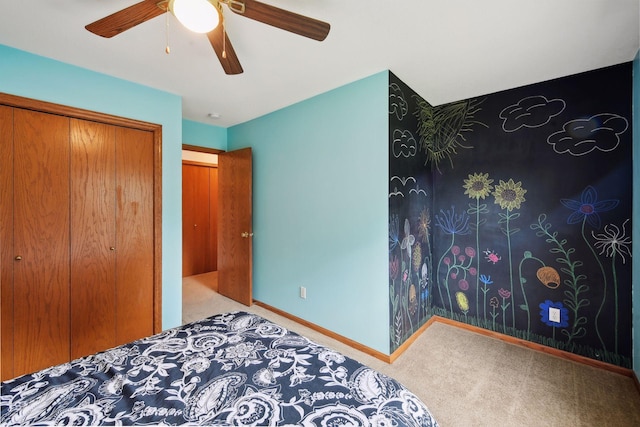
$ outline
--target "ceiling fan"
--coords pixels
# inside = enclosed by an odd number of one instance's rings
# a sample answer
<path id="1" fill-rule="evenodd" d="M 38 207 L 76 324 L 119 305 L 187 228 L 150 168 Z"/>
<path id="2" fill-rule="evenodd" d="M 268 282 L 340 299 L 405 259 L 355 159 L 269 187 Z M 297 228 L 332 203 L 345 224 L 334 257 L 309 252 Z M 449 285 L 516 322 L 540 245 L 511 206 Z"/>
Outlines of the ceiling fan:
<path id="1" fill-rule="evenodd" d="M 84 28 L 97 35 L 108 38 L 112 37 L 169 11 L 173 13 L 183 25 L 188 26 L 183 20 L 183 2 L 199 3 L 204 7 L 213 8 L 210 14 L 213 18 L 215 25 L 214 29 L 195 30 L 206 34 L 226 74 L 241 74 L 243 70 L 224 28 L 224 20 L 222 8 L 223 3 L 229 10 L 239 15 L 309 38 L 320 41 L 324 40 L 330 31 L 330 24 L 253 0 L 144 0 L 89 24 Z M 196 12 L 194 16 L 202 18 L 208 13 Z"/>

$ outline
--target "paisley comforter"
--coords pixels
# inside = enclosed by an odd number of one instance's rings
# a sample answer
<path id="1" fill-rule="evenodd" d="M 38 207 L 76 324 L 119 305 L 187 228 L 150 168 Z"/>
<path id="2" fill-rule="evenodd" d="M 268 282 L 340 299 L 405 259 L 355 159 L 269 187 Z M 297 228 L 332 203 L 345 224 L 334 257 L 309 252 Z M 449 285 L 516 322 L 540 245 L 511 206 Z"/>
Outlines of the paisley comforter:
<path id="1" fill-rule="evenodd" d="M 347 357 L 256 315 L 243 311 L 218 315 L 105 351 L 2 383 L 0 399 L 0 425 L 222 425 L 433 426 L 437 424 L 423 403 L 398 382 Z"/>

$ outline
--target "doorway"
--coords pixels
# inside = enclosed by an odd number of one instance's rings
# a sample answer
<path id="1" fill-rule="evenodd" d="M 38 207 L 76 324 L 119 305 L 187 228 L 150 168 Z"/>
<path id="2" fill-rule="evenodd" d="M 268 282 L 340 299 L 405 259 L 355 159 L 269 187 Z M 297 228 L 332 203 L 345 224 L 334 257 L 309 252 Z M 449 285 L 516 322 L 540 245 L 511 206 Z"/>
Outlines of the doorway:
<path id="1" fill-rule="evenodd" d="M 250 147 L 228 152 L 217 150 L 183 145 L 183 240 L 183 292 L 186 278 L 204 280 L 209 288 L 223 296 L 248 306 L 252 305 L 252 244 L 253 240 L 252 219 L 252 151 Z M 214 157 L 199 157 L 204 153 L 217 155 L 217 169 Z M 196 183 L 192 182 L 193 176 L 200 176 Z M 191 245 L 190 239 L 196 242 L 195 249 Z M 186 200 L 185 197 L 192 197 L 194 201 Z M 191 269 L 193 265 L 198 266 L 198 270 Z M 183 296 L 183 308 L 186 303 Z"/>
<path id="2" fill-rule="evenodd" d="M 197 147 L 191 148 L 183 146 L 182 157 L 182 271 L 183 282 L 188 277 L 190 281 L 196 280 L 205 284 L 213 290 L 217 292 L 217 255 L 218 233 L 218 150 Z"/>

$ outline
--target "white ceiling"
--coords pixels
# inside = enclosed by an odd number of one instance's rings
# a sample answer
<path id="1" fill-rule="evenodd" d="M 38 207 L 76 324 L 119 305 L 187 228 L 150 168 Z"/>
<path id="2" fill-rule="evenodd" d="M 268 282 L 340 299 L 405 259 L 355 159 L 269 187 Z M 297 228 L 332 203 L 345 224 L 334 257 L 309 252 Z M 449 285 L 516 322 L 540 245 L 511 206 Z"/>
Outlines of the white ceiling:
<path id="1" fill-rule="evenodd" d="M 246 121 L 381 71 L 389 69 L 433 105 L 455 101 L 633 60 L 640 46 L 640 0 L 338 0 L 262 0 L 269 4 L 331 23 L 331 30 L 325 41 L 319 42 L 301 37 L 231 13 L 225 13 L 227 31 L 244 70 L 241 75 L 225 75 L 205 35 L 189 33 L 170 15 L 168 37 L 172 54 L 165 54 L 167 36 L 165 15 L 158 17 L 110 39 L 101 38 L 85 30 L 85 25 L 137 2 L 132 0 L 5 0 L 0 15 L 0 44 L 6 45 L 176 94 L 183 97 L 183 117 L 190 120 L 226 127 Z M 208 118 L 209 113 L 220 113 L 219 119 Z"/>

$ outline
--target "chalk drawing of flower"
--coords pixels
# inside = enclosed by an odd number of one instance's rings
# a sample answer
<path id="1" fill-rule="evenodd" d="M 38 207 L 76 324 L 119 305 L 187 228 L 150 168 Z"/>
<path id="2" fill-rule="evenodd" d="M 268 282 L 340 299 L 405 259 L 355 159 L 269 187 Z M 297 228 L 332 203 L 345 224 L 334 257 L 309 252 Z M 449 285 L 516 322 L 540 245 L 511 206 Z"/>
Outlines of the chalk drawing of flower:
<path id="1" fill-rule="evenodd" d="M 609 211 L 618 206 L 620 200 L 610 199 L 598 201 L 597 192 L 595 188 L 591 186 L 587 186 L 581 194 L 580 200 L 562 199 L 560 201 L 564 206 L 573 211 L 567 219 L 567 224 L 576 224 L 585 221 L 594 228 L 599 229 L 601 225 L 601 221 L 599 213 Z"/>
<path id="2" fill-rule="evenodd" d="M 461 311 L 466 314 L 468 312 L 469 308 L 468 298 L 466 296 L 463 292 L 457 292 L 456 295 L 456 301 Z"/>
<path id="3" fill-rule="evenodd" d="M 391 252 L 400 244 L 399 237 L 399 217 L 395 214 L 391 214 L 389 222 L 389 252 Z"/>
<path id="4" fill-rule="evenodd" d="M 410 232 L 410 224 L 408 219 L 405 219 L 404 226 L 404 230 L 405 236 L 401 243 L 401 249 L 407 251 L 408 255 L 408 259 L 411 260 L 412 258 L 412 246 L 415 242 L 415 237 Z"/>
<path id="5" fill-rule="evenodd" d="M 543 266 L 537 270 L 536 275 L 540 282 L 547 287 L 551 289 L 559 288 L 560 283 L 560 277 L 558 272 L 552 267 L 547 266 Z"/>
<path id="6" fill-rule="evenodd" d="M 468 179 L 465 178 L 463 188 L 465 188 L 465 193 L 463 194 L 468 194 L 470 198 L 475 199 L 483 199 L 487 197 L 491 192 L 493 179 L 488 179 L 488 173 L 484 174 L 480 173 L 476 173 L 468 175 Z"/>
<path id="7" fill-rule="evenodd" d="M 545 302 L 539 304 L 540 310 L 541 321 L 549 326 L 556 327 L 568 327 L 568 308 L 565 308 L 562 302 L 553 302 L 550 300 L 545 300 Z M 560 310 L 560 322 L 555 322 L 549 319 L 550 308 L 556 308 Z"/>
<path id="8" fill-rule="evenodd" d="M 436 215 L 436 226 L 440 227 L 445 234 L 456 235 L 465 235 L 470 233 L 469 222 L 469 215 L 464 211 L 456 216 L 455 210 L 452 206 L 453 209 L 445 211 L 441 210 L 441 215 Z"/>
<path id="9" fill-rule="evenodd" d="M 399 261 L 396 255 L 391 259 L 389 263 L 389 267 L 390 277 L 392 281 L 396 280 L 398 276 L 400 267 L 399 265 Z"/>
<path id="10" fill-rule="evenodd" d="M 412 258 L 412 265 L 415 272 L 418 273 L 420 270 L 422 263 L 422 249 L 420 243 L 416 243 L 414 246 Z"/>
<path id="11" fill-rule="evenodd" d="M 411 315 L 415 315 L 418 306 L 417 293 L 416 288 L 414 284 L 411 284 L 409 290 L 409 311 Z"/>
<path id="12" fill-rule="evenodd" d="M 428 242 L 429 238 L 429 231 L 431 223 L 429 211 L 428 209 L 423 209 L 420 214 L 418 222 L 418 235 L 422 242 Z"/>
<path id="13" fill-rule="evenodd" d="M 596 241 L 595 247 L 599 249 L 601 255 L 606 253 L 606 256 L 612 258 L 618 255 L 621 257 L 623 264 L 627 262 L 625 256 L 632 257 L 629 247 L 632 244 L 631 237 L 626 235 L 626 225 L 629 219 L 626 219 L 621 228 L 613 224 L 609 224 L 604 227 L 604 232 L 596 235 L 592 230 L 592 235 Z"/>
<path id="14" fill-rule="evenodd" d="M 513 179 L 510 179 L 506 182 L 500 180 L 499 184 L 495 188 L 494 193 L 495 199 L 495 203 L 500 205 L 501 209 L 505 209 L 509 211 L 520 208 L 521 203 L 525 201 L 524 194 L 528 191 L 521 187 L 521 182 L 514 183 Z"/>
<path id="15" fill-rule="evenodd" d="M 493 283 L 490 276 L 484 275 L 480 275 L 479 280 L 485 285 L 489 285 Z"/>
<path id="16" fill-rule="evenodd" d="M 510 291 L 503 288 L 500 288 L 498 291 L 499 295 L 504 299 L 508 299 L 511 295 L 511 293 Z"/>

